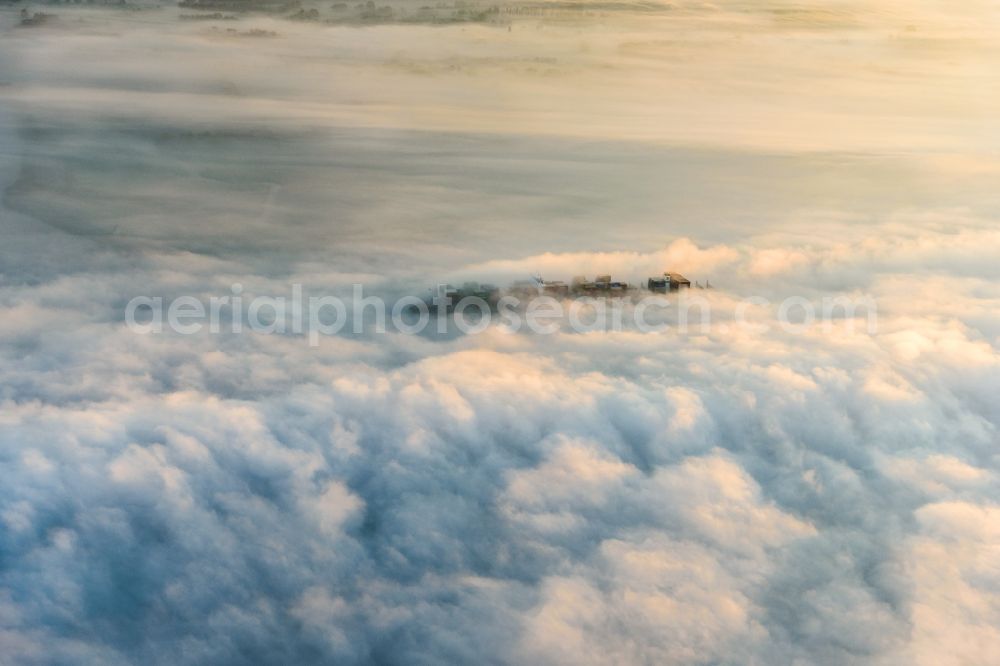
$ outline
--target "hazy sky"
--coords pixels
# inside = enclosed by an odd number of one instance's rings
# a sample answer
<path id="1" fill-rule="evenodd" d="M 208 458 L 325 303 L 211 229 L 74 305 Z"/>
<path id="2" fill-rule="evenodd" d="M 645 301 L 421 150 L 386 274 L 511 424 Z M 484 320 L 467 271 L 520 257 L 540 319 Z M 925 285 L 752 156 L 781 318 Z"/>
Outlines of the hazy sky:
<path id="1" fill-rule="evenodd" d="M 235 20 L 181 20 L 179 7 L 30 6 L 58 16 L 40 26 L 21 27 L 18 3 L 0 10 L 0 653 L 13 663 L 90 663 L 989 664 L 1000 651 L 1000 281 L 1000 11 L 992 1 L 704 2 L 503 5 L 495 20 L 444 25 L 311 23 L 254 13 Z M 441 340 L 395 334 L 332 337 L 313 348 L 297 335 L 136 335 L 122 321 L 133 296 L 225 295 L 237 281 L 249 294 L 287 295 L 293 282 L 336 294 L 355 281 L 384 294 L 421 293 L 439 280 L 553 278 L 610 272 L 636 283 L 669 268 L 718 287 L 704 296 L 722 313 L 746 297 L 872 297 L 878 304 L 878 329 L 756 333 L 730 326 L 692 334 L 625 331 L 511 336 L 498 329 Z M 757 307 L 753 320 L 773 324 L 774 311 Z"/>

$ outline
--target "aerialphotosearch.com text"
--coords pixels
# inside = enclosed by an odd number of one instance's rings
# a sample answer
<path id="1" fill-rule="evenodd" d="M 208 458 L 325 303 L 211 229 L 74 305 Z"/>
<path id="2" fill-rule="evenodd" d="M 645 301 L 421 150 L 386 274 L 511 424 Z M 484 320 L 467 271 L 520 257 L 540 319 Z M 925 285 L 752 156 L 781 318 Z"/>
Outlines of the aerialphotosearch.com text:
<path id="1" fill-rule="evenodd" d="M 478 296 L 456 297 L 441 285 L 433 296 L 422 298 L 410 295 L 393 298 L 365 293 L 363 285 L 353 284 L 348 298 L 329 294 L 305 295 L 302 284 L 292 284 L 289 296 L 246 295 L 241 284 L 232 284 L 228 294 L 203 298 L 187 295 L 168 298 L 161 296 L 136 296 L 127 303 L 124 313 L 126 327 L 138 334 L 176 333 L 181 335 L 238 333 L 273 334 L 305 336 L 311 346 L 317 346 L 323 336 L 377 334 L 391 332 L 413 335 L 459 333 L 472 336 L 494 327 L 508 333 L 529 332 L 545 336 L 563 331 L 579 333 L 632 330 L 644 333 L 668 332 L 707 334 L 736 327 L 762 334 L 776 327 L 787 333 L 804 333 L 818 326 L 827 331 L 839 326 L 851 333 L 860 330 L 873 335 L 877 330 L 877 305 L 871 296 L 839 295 L 813 299 L 792 295 L 776 301 L 764 297 L 716 298 L 691 289 L 669 294 L 640 292 L 621 297 L 585 296 L 558 298 L 542 294 L 508 294 L 489 299 Z"/>

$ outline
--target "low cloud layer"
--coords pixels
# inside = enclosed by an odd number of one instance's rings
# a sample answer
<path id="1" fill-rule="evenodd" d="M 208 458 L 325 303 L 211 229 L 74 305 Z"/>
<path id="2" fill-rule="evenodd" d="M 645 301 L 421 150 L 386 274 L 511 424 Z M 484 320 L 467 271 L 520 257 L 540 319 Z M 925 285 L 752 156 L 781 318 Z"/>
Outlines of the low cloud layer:
<path id="1" fill-rule="evenodd" d="M 205 22 L 181 22 L 174 7 L 126 12 L 59 6 L 57 22 L 21 29 L 15 10 L 2 10 L 0 278 L 0 653 L 13 663 L 645 663 L 987 664 L 1000 650 L 1000 479 L 998 475 L 1000 334 L 994 157 L 982 145 L 982 128 L 992 128 L 995 17 L 984 2 L 946 11 L 935 2 L 813 3 L 679 3 L 669 10 L 599 5 L 594 15 L 526 13 L 505 25 L 323 25 L 249 14 L 233 25 L 278 32 L 265 40 L 221 35 Z M 382 295 L 420 294 L 440 280 L 515 280 L 536 272 L 552 280 L 608 272 L 635 283 L 669 268 L 717 288 L 698 293 L 723 314 L 747 298 L 871 297 L 878 305 L 877 329 L 811 326 L 788 332 L 765 306 L 748 312 L 766 335 L 722 317 L 707 330 L 506 333 L 497 326 L 471 336 L 343 335 L 311 347 L 302 335 L 132 333 L 122 319 L 132 296 L 226 295 L 236 282 L 249 294 L 288 295 L 291 283 L 341 295 L 354 282 Z"/>

